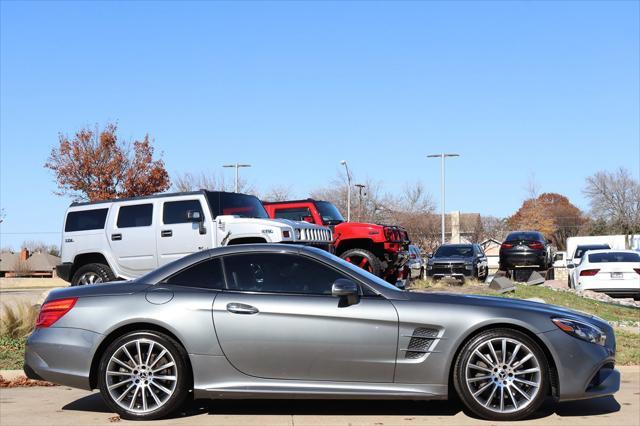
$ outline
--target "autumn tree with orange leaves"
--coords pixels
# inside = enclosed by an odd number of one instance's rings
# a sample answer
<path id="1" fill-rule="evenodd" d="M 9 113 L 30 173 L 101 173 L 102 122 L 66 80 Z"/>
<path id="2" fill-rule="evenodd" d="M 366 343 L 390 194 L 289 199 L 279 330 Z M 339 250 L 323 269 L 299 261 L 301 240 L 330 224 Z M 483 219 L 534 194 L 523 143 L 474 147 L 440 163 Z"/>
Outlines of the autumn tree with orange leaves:
<path id="1" fill-rule="evenodd" d="M 519 210 L 507 220 L 509 227 L 513 230 L 533 230 L 541 232 L 557 246 L 561 250 L 565 248 L 566 238 L 577 235 L 580 229 L 585 224 L 586 219 L 580 209 L 571 203 L 568 198 L 560 194 L 554 193 L 544 193 L 537 197 L 525 200 Z"/>
<path id="2" fill-rule="evenodd" d="M 58 188 L 57 195 L 72 195 L 76 200 L 97 201 L 122 197 L 143 196 L 165 191 L 170 187 L 170 180 L 161 158 L 154 159 L 154 149 L 147 134 L 141 141 L 135 141 L 130 144 L 119 141 L 116 133 L 117 129 L 116 124 L 109 124 L 96 136 L 96 132 L 86 128 L 80 130 L 71 138 L 61 134 L 59 138 L 59 146 L 52 149 L 50 156 L 44 166 L 55 173 Z"/>

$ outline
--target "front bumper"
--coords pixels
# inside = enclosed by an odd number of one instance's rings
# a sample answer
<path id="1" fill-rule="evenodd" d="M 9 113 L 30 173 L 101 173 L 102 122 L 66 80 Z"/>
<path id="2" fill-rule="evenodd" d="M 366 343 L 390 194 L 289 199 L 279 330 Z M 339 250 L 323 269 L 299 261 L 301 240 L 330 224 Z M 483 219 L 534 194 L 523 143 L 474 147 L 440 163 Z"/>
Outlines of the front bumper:
<path id="1" fill-rule="evenodd" d="M 64 281 L 71 282 L 71 270 L 73 266 L 73 263 L 67 262 L 56 265 L 55 269 L 57 277 L 58 277 L 64 280 Z"/>
<path id="2" fill-rule="evenodd" d="M 102 339 L 102 334 L 74 328 L 51 327 L 36 329 L 29 337 L 26 344 L 24 370 L 27 377 L 32 379 L 49 381 L 57 384 L 90 390 L 90 372 L 92 359 L 96 349 Z"/>
<path id="3" fill-rule="evenodd" d="M 552 352 L 558 378 L 556 397 L 561 401 L 579 400 L 611 395 L 618 391 L 620 386 L 620 372 L 614 368 L 615 362 L 615 343 L 613 334 L 607 335 L 608 343 L 605 347 L 575 338 L 558 329 L 543 333 L 538 335 Z"/>

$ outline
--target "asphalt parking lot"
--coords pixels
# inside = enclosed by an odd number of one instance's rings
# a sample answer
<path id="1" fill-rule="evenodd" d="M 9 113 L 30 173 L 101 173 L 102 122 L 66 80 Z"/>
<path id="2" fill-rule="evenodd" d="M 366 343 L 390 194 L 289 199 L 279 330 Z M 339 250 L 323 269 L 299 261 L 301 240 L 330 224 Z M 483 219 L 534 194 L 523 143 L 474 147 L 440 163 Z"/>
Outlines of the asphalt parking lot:
<path id="1" fill-rule="evenodd" d="M 225 401 L 194 401 L 177 417 L 148 423 L 160 425 L 321 425 L 371 425 L 375 426 L 394 425 L 463 425 L 496 424 L 479 420 L 461 411 L 461 405 L 455 402 L 437 401 L 426 402 L 404 401 L 330 401 L 308 400 L 229 400 Z M 4 426 L 15 425 L 99 425 L 114 423 L 140 423 L 121 420 L 107 409 L 99 394 L 65 387 L 0 388 L 0 424 Z M 622 389 L 613 397 L 556 404 L 550 401 L 537 413 L 536 417 L 517 424 L 562 425 L 640 425 L 640 366 L 620 367 L 622 374 Z"/>

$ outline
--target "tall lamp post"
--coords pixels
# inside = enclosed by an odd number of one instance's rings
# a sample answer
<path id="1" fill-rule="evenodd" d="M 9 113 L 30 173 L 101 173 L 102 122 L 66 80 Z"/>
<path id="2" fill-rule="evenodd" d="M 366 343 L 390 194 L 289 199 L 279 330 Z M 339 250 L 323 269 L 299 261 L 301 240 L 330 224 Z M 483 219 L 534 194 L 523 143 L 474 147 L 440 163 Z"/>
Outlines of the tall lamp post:
<path id="1" fill-rule="evenodd" d="M 449 153 L 441 153 L 439 154 L 432 154 L 427 156 L 427 158 L 441 158 L 441 234 L 442 244 L 445 244 L 445 181 L 445 157 L 459 157 L 459 154 Z"/>
<path id="2" fill-rule="evenodd" d="M 358 188 L 359 194 L 359 206 L 358 221 L 362 223 L 362 214 L 363 212 L 362 207 L 362 203 L 363 189 L 367 186 L 363 184 L 355 184 L 354 186 Z M 366 192 L 365 195 L 366 197 Z"/>
<path id="3" fill-rule="evenodd" d="M 235 191 L 233 192 L 238 193 L 239 191 L 239 168 L 247 167 L 251 167 L 251 165 L 249 164 L 244 164 L 236 163 L 234 164 L 227 164 L 222 166 L 225 168 L 235 168 Z"/>
<path id="4" fill-rule="evenodd" d="M 339 163 L 344 166 L 346 170 L 348 183 L 347 200 L 347 222 L 350 222 L 351 204 L 351 176 L 346 160 L 343 160 Z"/>

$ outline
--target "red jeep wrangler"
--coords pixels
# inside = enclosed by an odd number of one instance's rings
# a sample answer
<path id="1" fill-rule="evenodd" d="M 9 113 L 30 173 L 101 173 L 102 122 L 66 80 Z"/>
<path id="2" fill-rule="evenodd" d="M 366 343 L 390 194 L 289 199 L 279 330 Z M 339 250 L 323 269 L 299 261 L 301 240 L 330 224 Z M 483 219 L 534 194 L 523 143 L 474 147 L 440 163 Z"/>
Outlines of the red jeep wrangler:
<path id="1" fill-rule="evenodd" d="M 319 225 L 331 227 L 334 235 L 333 247 L 336 255 L 394 284 L 400 279 L 405 279 L 407 274 L 404 265 L 408 258 L 407 248 L 410 243 L 408 233 L 403 227 L 353 222 L 346 222 L 336 207 L 329 202 L 310 199 L 302 200 L 263 203 L 270 217 L 275 218 L 303 221 Z"/>

